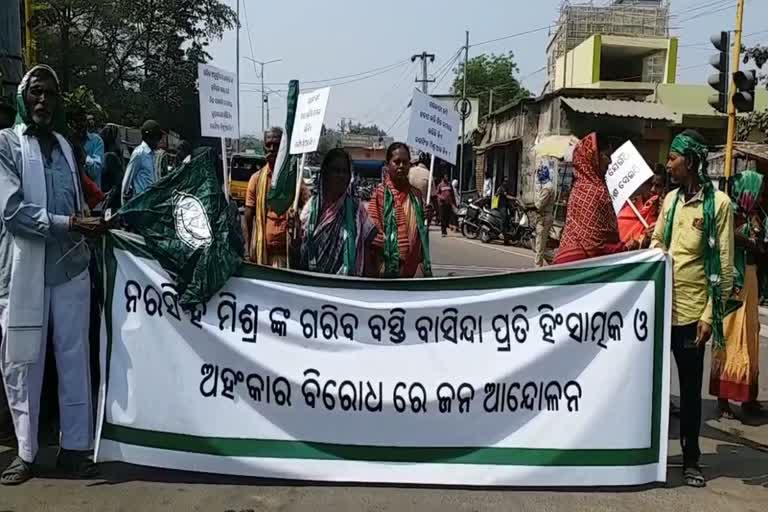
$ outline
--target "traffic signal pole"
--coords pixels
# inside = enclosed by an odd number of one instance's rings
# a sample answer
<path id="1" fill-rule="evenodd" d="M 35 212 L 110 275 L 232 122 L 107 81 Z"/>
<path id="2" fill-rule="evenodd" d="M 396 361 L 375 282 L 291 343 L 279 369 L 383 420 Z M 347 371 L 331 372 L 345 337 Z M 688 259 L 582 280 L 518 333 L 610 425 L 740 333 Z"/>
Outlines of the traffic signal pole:
<path id="1" fill-rule="evenodd" d="M 725 163 L 725 175 L 727 184 L 732 174 L 734 145 L 736 134 L 736 107 L 733 100 L 736 89 L 735 81 L 731 78 L 728 96 L 728 127 L 726 144 Z M 731 77 L 739 71 L 742 42 L 742 37 L 743 17 L 745 0 L 738 0 L 737 10 L 736 27 L 733 43 L 732 72 L 730 73 Z"/>

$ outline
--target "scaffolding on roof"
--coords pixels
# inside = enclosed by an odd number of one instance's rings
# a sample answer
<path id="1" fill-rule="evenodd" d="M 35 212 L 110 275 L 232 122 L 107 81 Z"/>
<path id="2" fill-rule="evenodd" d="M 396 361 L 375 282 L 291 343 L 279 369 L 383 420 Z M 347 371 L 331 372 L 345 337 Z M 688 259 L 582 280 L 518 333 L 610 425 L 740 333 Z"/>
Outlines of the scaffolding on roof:
<path id="1" fill-rule="evenodd" d="M 559 17 L 547 50 L 548 58 L 548 73 L 551 81 L 553 81 L 557 59 L 583 42 L 594 34 L 639 37 L 668 37 L 670 12 L 668 0 L 615 0 L 611 4 L 596 6 L 593 2 L 576 4 L 565 0 L 561 5 Z"/>

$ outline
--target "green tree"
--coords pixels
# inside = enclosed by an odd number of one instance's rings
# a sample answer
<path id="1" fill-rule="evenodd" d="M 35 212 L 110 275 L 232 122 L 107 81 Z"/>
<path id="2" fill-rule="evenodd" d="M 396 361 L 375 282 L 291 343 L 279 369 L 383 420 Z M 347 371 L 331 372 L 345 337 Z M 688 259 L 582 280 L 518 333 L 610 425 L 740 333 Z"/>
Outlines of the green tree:
<path id="1" fill-rule="evenodd" d="M 248 150 L 252 150 L 258 153 L 263 153 L 263 141 L 256 136 L 252 135 L 243 135 L 240 139 L 240 146 L 242 151 Z"/>
<path id="2" fill-rule="evenodd" d="M 39 60 L 50 64 L 59 71 L 63 88 L 69 90 L 82 85 L 93 91 L 96 98 L 109 114 L 110 120 L 123 124 L 138 125 L 146 118 L 155 118 L 166 128 L 176 130 L 188 139 L 199 136 L 198 105 L 196 86 L 197 64 L 211 60 L 205 47 L 237 24 L 235 12 L 219 0 L 53 0 L 37 0 L 34 9 Z"/>
<path id="3" fill-rule="evenodd" d="M 504 105 L 531 96 L 530 92 L 522 86 L 516 76 L 519 71 L 512 52 L 504 54 L 482 54 L 467 60 L 467 97 L 478 97 L 480 101 L 480 115 L 485 117 L 489 112 L 489 92 L 493 89 L 493 102 L 494 110 Z M 455 77 L 452 87 L 452 93 L 460 95 L 463 89 L 464 71 L 464 65 L 462 61 L 458 67 L 454 69 Z"/>
<path id="4" fill-rule="evenodd" d="M 750 138 L 756 138 L 760 142 L 764 142 L 768 140 L 768 110 L 753 112 L 746 116 L 739 116 L 737 119 L 737 140 L 746 140 Z M 743 58 L 743 64 L 753 63 L 758 68 L 758 77 L 761 83 L 768 89 L 768 74 L 762 72 L 763 68 L 768 64 L 768 46 L 760 44 L 751 47 L 742 48 Z"/>

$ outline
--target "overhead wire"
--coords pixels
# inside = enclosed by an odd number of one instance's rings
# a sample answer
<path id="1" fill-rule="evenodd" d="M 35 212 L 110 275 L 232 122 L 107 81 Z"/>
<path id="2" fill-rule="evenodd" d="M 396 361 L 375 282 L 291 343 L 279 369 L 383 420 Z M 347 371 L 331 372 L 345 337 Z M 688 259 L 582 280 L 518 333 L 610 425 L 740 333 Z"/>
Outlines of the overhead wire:
<path id="1" fill-rule="evenodd" d="M 491 39 L 470 44 L 469 46 L 470 48 L 510 39 L 544 31 L 547 31 L 556 25 L 549 25 L 545 26 L 536 28 Z"/>
<path id="2" fill-rule="evenodd" d="M 382 101 L 377 105 L 375 105 L 365 112 L 361 119 L 368 122 L 375 122 L 376 118 L 384 114 L 388 109 L 394 93 L 401 88 L 404 82 L 416 68 L 416 64 L 413 62 L 411 66 L 406 66 L 404 72 L 393 84 L 389 91 L 382 97 Z"/>
<path id="3" fill-rule="evenodd" d="M 313 80 L 299 80 L 303 84 L 312 84 L 328 82 L 353 78 L 372 73 L 396 68 L 410 61 L 408 58 L 400 61 L 383 66 L 356 73 L 323 79 Z M 281 82 L 272 82 L 270 83 L 265 83 L 265 85 L 285 85 Z M 260 85 L 260 84 L 252 82 L 243 82 L 247 85 Z"/>

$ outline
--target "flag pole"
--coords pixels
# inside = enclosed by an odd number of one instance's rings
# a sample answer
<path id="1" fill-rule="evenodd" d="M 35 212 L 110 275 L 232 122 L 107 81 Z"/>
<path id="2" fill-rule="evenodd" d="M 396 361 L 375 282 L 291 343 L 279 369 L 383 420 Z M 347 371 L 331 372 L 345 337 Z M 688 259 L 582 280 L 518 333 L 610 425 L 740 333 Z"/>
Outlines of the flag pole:
<path id="1" fill-rule="evenodd" d="M 229 187 L 230 187 L 229 170 L 227 158 L 226 142 L 224 136 L 221 139 L 222 160 L 223 168 L 223 191 L 228 202 L 229 201 L 230 195 Z"/>
<path id="2" fill-rule="evenodd" d="M 306 164 L 306 153 L 302 153 L 299 167 L 297 171 L 294 199 L 293 198 L 292 208 L 289 213 L 292 212 L 294 216 L 297 209 L 301 191 L 301 185 L 303 177 L 303 170 Z M 289 229 L 286 232 L 286 253 L 287 263 L 286 261 L 287 268 L 290 268 L 290 250 L 292 238 L 292 234 Z"/>

